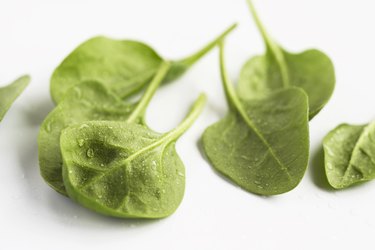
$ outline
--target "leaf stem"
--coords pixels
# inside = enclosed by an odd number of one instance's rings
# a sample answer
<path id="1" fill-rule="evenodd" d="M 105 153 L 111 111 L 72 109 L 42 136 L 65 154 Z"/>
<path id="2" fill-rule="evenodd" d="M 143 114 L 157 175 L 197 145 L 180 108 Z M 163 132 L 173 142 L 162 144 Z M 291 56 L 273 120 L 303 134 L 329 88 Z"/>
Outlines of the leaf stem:
<path id="1" fill-rule="evenodd" d="M 270 154 L 274 157 L 279 165 L 280 165 L 281 169 L 287 169 L 284 164 L 279 158 L 265 137 L 253 122 L 247 113 L 240 100 L 236 94 L 235 90 L 228 77 L 224 61 L 224 41 L 220 45 L 220 60 L 221 74 L 224 88 L 228 103 L 233 111 L 237 112 L 241 116 L 243 120 L 255 133 L 263 143 L 269 150 Z M 288 177 L 291 178 L 289 173 L 287 172 Z"/>
<path id="2" fill-rule="evenodd" d="M 135 122 L 139 119 L 143 119 L 147 107 L 149 103 L 156 91 L 160 84 L 162 83 L 170 68 L 171 63 L 166 61 L 164 61 L 160 66 L 156 74 L 147 88 L 138 104 L 136 106 L 134 110 L 128 118 L 126 122 L 131 123 Z"/>
<path id="3" fill-rule="evenodd" d="M 191 107 L 189 112 L 187 116 L 184 119 L 176 128 L 169 132 L 165 135 L 164 139 L 171 141 L 178 139 L 193 123 L 195 121 L 202 111 L 206 103 L 207 98 L 205 94 L 201 93 L 197 99 Z"/>
<path id="4" fill-rule="evenodd" d="M 172 65 L 169 73 L 164 81 L 165 82 L 170 82 L 176 79 L 186 72 L 188 69 L 209 52 L 216 46 L 230 33 L 237 27 L 237 24 L 234 24 L 229 27 L 226 30 L 213 40 L 202 48 L 193 54 L 180 60 L 172 61 Z"/>
<path id="5" fill-rule="evenodd" d="M 239 106 L 240 102 L 232 83 L 229 78 L 228 75 L 225 65 L 224 46 L 224 42 L 225 41 L 221 42 L 219 46 L 220 54 L 220 72 L 222 80 L 222 82 L 224 90 L 228 105 L 229 105 L 231 109 L 237 110 L 236 106 Z"/>
<path id="6" fill-rule="evenodd" d="M 192 65 L 196 62 L 206 54 L 225 38 L 228 34 L 232 32 L 237 26 L 236 22 L 235 24 L 233 24 L 229 27 L 217 37 L 205 46 L 195 53 L 183 59 L 178 61 L 178 63 L 186 65 Z"/>
<path id="7" fill-rule="evenodd" d="M 264 26 L 260 20 L 254 5 L 253 4 L 251 0 L 247 0 L 247 3 L 250 11 L 257 26 L 259 31 L 261 34 L 266 46 L 272 48 L 274 43 L 266 31 L 265 27 Z"/>
<path id="8" fill-rule="evenodd" d="M 281 76 L 283 83 L 284 87 L 288 87 L 290 85 L 289 81 L 289 77 L 288 70 L 286 66 L 284 55 L 282 49 L 271 39 L 259 18 L 256 10 L 252 2 L 252 0 L 247 0 L 247 3 L 249 7 L 249 9 L 258 28 L 265 43 L 266 44 L 267 52 L 269 52 L 274 56 L 277 63 L 279 67 Z"/>

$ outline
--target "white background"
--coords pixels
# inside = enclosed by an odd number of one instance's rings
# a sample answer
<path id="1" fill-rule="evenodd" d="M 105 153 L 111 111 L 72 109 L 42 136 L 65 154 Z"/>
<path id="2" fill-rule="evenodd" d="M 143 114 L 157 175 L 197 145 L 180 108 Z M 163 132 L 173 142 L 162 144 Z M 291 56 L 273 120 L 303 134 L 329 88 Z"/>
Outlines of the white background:
<path id="1" fill-rule="evenodd" d="M 123 220 L 104 217 L 81 207 L 50 189 L 39 175 L 36 140 L 40 123 L 53 107 L 49 94 L 49 79 L 53 70 L 68 53 L 86 39 L 101 34 L 117 38 L 137 39 L 148 43 L 167 58 L 176 59 L 193 52 L 234 22 L 241 24 L 227 42 L 227 63 L 231 77 L 236 80 L 241 66 L 249 57 L 264 51 L 263 44 L 248 11 L 244 0 L 174 0 L 100 1 L 0 0 L 0 81 L 2 86 L 24 73 L 32 75 L 32 83 L 13 106 L 0 125 L 0 249 L 115 249 L 244 249 L 374 249 L 375 219 L 375 181 L 342 191 L 328 190 L 323 178 L 320 152 L 322 137 L 339 123 L 366 123 L 375 118 L 375 68 L 374 1 L 318 0 L 271 0 L 255 1 L 260 16 L 269 32 L 288 50 L 298 51 L 312 47 L 321 49 L 331 57 L 335 64 L 337 79 L 336 89 L 330 102 L 310 124 L 311 158 L 306 175 L 298 187 L 289 193 L 273 197 L 262 197 L 245 192 L 219 176 L 201 156 L 197 143 L 204 129 L 225 115 L 227 109 L 219 76 L 217 50 L 213 51 L 176 83 L 162 87 L 157 93 L 148 110 L 147 119 L 151 127 L 160 132 L 169 130 L 177 125 L 200 92 L 208 93 L 209 102 L 204 112 L 194 125 L 178 142 L 177 150 L 185 164 L 187 172 L 186 194 L 177 212 L 166 219 L 151 221 Z"/>

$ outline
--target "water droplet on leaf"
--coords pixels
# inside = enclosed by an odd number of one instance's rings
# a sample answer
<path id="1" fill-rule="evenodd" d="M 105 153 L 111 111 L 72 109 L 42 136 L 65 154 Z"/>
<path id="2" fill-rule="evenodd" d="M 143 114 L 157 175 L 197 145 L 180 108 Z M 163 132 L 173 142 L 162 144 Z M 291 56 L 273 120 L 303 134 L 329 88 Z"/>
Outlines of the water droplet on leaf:
<path id="1" fill-rule="evenodd" d="M 87 157 L 92 158 L 94 157 L 94 150 L 91 148 L 89 148 L 86 153 Z"/>

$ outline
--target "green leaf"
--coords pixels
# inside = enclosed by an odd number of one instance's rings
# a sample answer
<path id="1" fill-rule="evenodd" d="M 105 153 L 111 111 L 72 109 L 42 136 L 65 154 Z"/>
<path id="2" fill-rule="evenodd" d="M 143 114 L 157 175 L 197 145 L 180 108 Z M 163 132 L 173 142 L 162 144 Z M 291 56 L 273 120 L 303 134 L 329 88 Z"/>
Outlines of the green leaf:
<path id="1" fill-rule="evenodd" d="M 337 189 L 342 189 L 357 183 L 371 180 L 375 178 L 375 122 L 368 125 L 353 125 L 343 124 L 334 129 L 325 137 L 323 142 L 325 162 L 325 169 L 329 183 L 333 187 Z"/>
<path id="2" fill-rule="evenodd" d="M 224 89 L 230 109 L 228 114 L 223 119 L 207 128 L 202 137 L 203 148 L 210 162 L 215 169 L 246 190 L 260 195 L 271 195 L 280 194 L 292 190 L 301 180 L 307 167 L 309 151 L 308 116 L 308 103 L 306 94 L 299 88 L 291 88 L 275 91 L 265 97 L 249 100 L 240 100 L 228 78 L 224 64 L 223 45 L 221 45 L 221 70 Z"/>
<path id="3" fill-rule="evenodd" d="M 175 150 L 175 142 L 191 125 L 203 108 L 206 98 L 202 95 L 196 102 L 187 118 L 175 129 L 163 135 L 155 132 L 145 126 L 132 123 L 109 121 L 93 121 L 71 126 L 64 130 L 61 135 L 61 148 L 64 161 L 63 170 L 64 182 L 69 196 L 84 206 L 97 212 L 116 217 L 133 218 L 161 218 L 170 215 L 177 209 L 184 195 L 185 183 L 185 169 L 183 164 Z"/>
<path id="4" fill-rule="evenodd" d="M 24 90 L 29 83 L 30 81 L 30 77 L 26 75 L 19 78 L 10 84 L 4 87 L 0 88 L 0 121 L 2 120 L 4 116 L 11 106 L 15 100 Z"/>
<path id="5" fill-rule="evenodd" d="M 266 47 L 266 51 L 265 55 L 253 57 L 244 65 L 241 71 L 237 92 L 241 98 L 246 100 L 263 96 L 277 89 L 293 86 L 300 87 L 307 93 L 309 100 L 309 115 L 311 119 L 322 109 L 329 100 L 334 90 L 335 84 L 335 76 L 333 64 L 327 55 L 318 50 L 312 49 L 296 54 L 288 52 L 282 48 L 269 37 L 257 15 L 251 0 L 248 0 L 248 4 L 265 43 Z"/>
<path id="6" fill-rule="evenodd" d="M 147 45 L 136 41 L 124 40 L 115 40 L 107 37 L 99 36 L 91 39 L 78 46 L 56 69 L 53 74 L 51 80 L 51 94 L 55 103 L 59 103 L 70 88 L 75 85 L 83 81 L 92 80 L 101 82 L 122 98 L 125 98 L 141 90 L 152 78 L 157 71 L 160 65 L 164 60 L 157 52 Z M 228 34 L 237 26 L 232 25 L 218 37 L 197 52 L 192 55 L 180 60 L 173 61 L 169 72 L 165 79 L 165 82 L 173 81 L 183 75 L 187 70 L 212 49 Z"/>
<path id="7" fill-rule="evenodd" d="M 66 127 L 86 121 L 97 120 L 124 121 L 139 123 L 144 124 L 143 116 L 147 106 L 157 88 L 161 83 L 166 75 L 170 67 L 169 63 L 164 62 L 160 67 L 157 73 L 139 102 L 135 103 L 127 103 L 123 101 L 110 90 L 106 88 L 103 84 L 93 81 L 88 81 L 74 86 L 70 89 L 65 97 L 53 111 L 46 117 L 41 126 L 38 139 L 39 161 L 41 174 L 44 179 L 53 189 L 62 194 L 66 194 L 62 178 L 62 160 L 60 148 L 60 135 L 62 130 Z"/>

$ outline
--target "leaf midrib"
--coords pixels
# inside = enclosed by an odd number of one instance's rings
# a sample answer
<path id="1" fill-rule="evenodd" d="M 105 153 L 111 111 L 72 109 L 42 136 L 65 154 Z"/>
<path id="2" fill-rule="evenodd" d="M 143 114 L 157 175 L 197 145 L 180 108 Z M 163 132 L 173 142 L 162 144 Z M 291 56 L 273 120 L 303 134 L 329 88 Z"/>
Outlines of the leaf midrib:
<path id="1" fill-rule="evenodd" d="M 280 167 L 281 170 L 286 173 L 287 176 L 290 181 L 292 181 L 292 178 L 290 174 L 287 169 L 287 167 L 283 164 L 274 151 L 271 146 L 266 139 L 260 132 L 256 126 L 250 119 L 247 115 L 241 103 L 235 103 L 235 107 L 236 107 L 238 112 L 247 125 L 250 127 L 261 140 L 269 151 L 271 155 L 276 161 Z"/>
<path id="2" fill-rule="evenodd" d="M 354 157 L 354 153 L 356 150 L 360 150 L 359 145 L 358 145 L 362 137 L 370 126 L 372 124 L 368 124 L 370 125 L 365 126 L 362 131 L 360 135 L 357 140 L 356 139 L 355 145 L 350 155 L 349 161 L 344 173 L 341 179 L 341 181 L 347 181 L 348 179 L 349 168 L 350 170 L 351 168 L 351 167 L 357 170 L 357 171 L 362 173 L 362 171 L 356 167 L 355 166 L 352 162 Z"/>
<path id="3" fill-rule="evenodd" d="M 106 171 L 103 171 L 103 173 L 97 177 L 94 178 L 83 186 L 82 188 L 85 188 L 90 185 L 94 183 L 105 175 L 109 174 L 113 171 L 125 166 L 133 160 L 144 153 L 150 150 L 150 151 L 161 145 L 166 142 L 168 143 L 171 141 L 168 141 L 169 137 L 169 133 L 159 138 L 154 142 L 143 148 L 137 151 L 132 154 L 127 158 L 118 164 L 118 165 L 111 168 Z"/>

